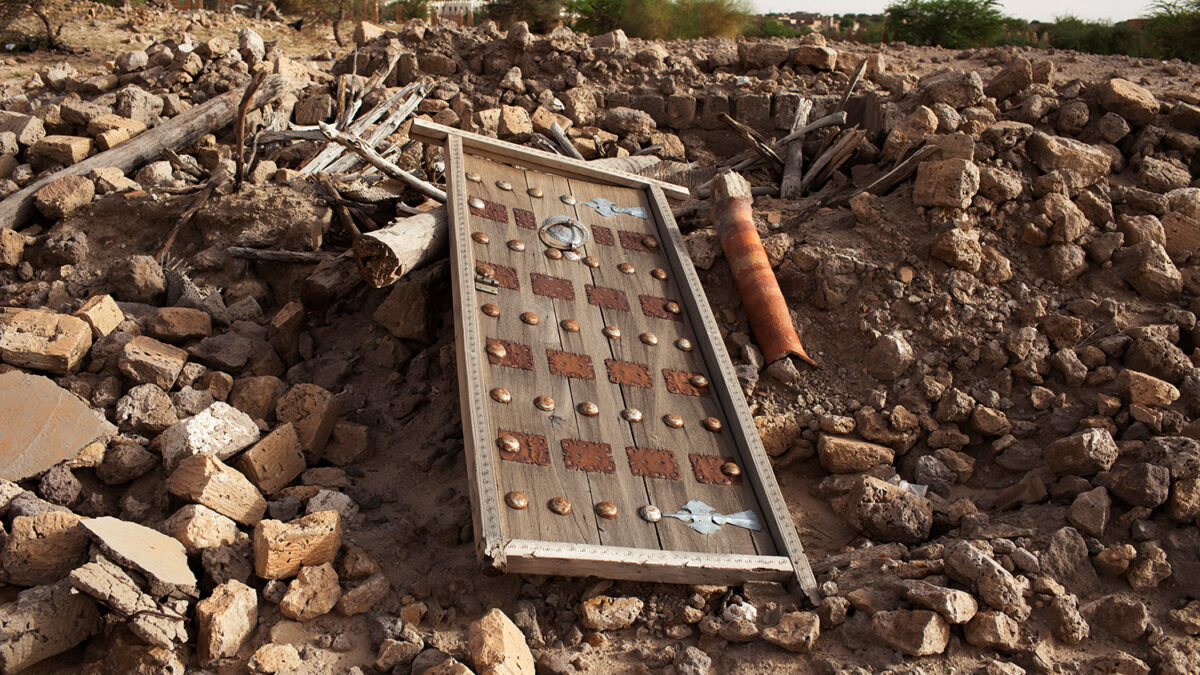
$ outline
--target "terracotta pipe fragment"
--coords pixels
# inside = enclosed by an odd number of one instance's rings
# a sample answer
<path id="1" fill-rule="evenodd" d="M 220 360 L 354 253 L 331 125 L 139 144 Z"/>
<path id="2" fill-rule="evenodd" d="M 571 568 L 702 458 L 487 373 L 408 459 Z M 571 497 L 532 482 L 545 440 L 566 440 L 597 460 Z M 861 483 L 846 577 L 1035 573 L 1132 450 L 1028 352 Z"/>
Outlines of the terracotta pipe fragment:
<path id="1" fill-rule="evenodd" d="M 710 212 L 753 331 L 768 364 L 791 354 L 814 366 L 816 362 L 806 353 L 791 319 L 785 299 L 774 274 L 752 217 L 752 196 L 750 184 L 738 173 L 732 171 L 716 175 L 711 184 L 711 196 L 713 207 Z"/>

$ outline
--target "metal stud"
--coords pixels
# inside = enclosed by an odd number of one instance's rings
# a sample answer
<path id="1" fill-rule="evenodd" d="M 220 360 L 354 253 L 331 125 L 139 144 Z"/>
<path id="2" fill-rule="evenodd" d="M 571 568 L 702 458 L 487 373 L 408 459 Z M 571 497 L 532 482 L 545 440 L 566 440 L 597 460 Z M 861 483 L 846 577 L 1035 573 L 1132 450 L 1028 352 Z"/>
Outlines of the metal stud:
<path id="1" fill-rule="evenodd" d="M 489 394 L 494 401 L 504 404 L 511 402 L 511 393 L 506 389 L 498 387 L 492 389 Z"/>
<path id="2" fill-rule="evenodd" d="M 486 350 L 488 354 L 502 360 L 507 356 L 507 351 L 503 344 L 497 343 L 491 343 L 487 345 Z"/>
<path id="3" fill-rule="evenodd" d="M 538 325 L 540 320 L 539 316 L 535 313 L 531 312 L 525 312 L 520 315 L 521 321 L 526 324 L 531 325 Z"/>
<path id="4" fill-rule="evenodd" d="M 646 332 L 639 335 L 640 342 L 650 346 L 654 346 L 658 344 L 659 340 L 657 336 L 652 333 Z"/>
<path id="5" fill-rule="evenodd" d="M 603 335 L 608 338 L 613 340 L 621 338 L 621 333 L 619 329 L 615 326 L 605 326 L 602 330 Z"/>
<path id="6" fill-rule="evenodd" d="M 642 239 L 642 244 L 646 247 L 650 249 L 658 249 L 658 243 L 655 237 L 651 236 L 647 236 Z"/>
<path id="7" fill-rule="evenodd" d="M 515 510 L 525 510 L 528 506 L 528 497 L 523 493 L 519 491 L 510 491 L 505 496 L 505 501 L 508 506 Z"/>
<path id="8" fill-rule="evenodd" d="M 618 515 L 617 507 L 611 502 L 607 501 L 603 501 L 596 504 L 595 509 L 597 515 L 602 518 L 607 519 L 615 519 Z"/>
<path id="9" fill-rule="evenodd" d="M 549 259 L 556 260 L 562 259 L 563 253 L 560 249 L 548 248 L 545 252 L 545 256 Z"/>
<path id="10" fill-rule="evenodd" d="M 534 403 L 535 407 L 545 412 L 549 412 L 554 410 L 556 405 L 554 400 L 551 397 L 542 395 L 535 398 Z"/>
<path id="11" fill-rule="evenodd" d="M 683 420 L 679 415 L 673 414 L 667 414 L 662 418 L 665 425 L 671 428 L 682 428 L 684 424 Z"/>
<path id="12" fill-rule="evenodd" d="M 551 512 L 560 515 L 567 515 L 571 513 L 572 509 L 571 502 L 565 497 L 559 496 L 551 499 L 548 503 L 548 507 Z"/>
<path id="13" fill-rule="evenodd" d="M 481 306 L 481 310 L 486 316 L 493 317 L 500 317 L 500 308 L 494 304 L 488 303 Z"/>
<path id="14" fill-rule="evenodd" d="M 733 461 L 724 463 L 721 467 L 721 472 L 726 475 L 734 478 L 739 477 L 742 473 L 740 466 Z"/>
<path id="15" fill-rule="evenodd" d="M 707 378 L 702 375 L 697 374 L 692 376 L 689 380 L 690 384 L 698 388 L 708 387 L 708 382 Z"/>
<path id="16" fill-rule="evenodd" d="M 563 195 L 559 198 L 561 202 L 567 205 L 575 205 L 578 201 L 571 195 Z"/>
<path id="17" fill-rule="evenodd" d="M 635 408 L 626 408 L 621 411 L 621 415 L 624 420 L 628 422 L 635 423 L 641 422 L 643 418 L 641 411 Z"/>
<path id="18" fill-rule="evenodd" d="M 712 417 L 707 417 L 702 420 L 702 425 L 708 430 L 715 433 L 720 432 L 722 428 L 722 424 L 719 419 Z"/>
<path id="19" fill-rule="evenodd" d="M 470 199 L 468 203 L 471 208 L 476 209 L 481 209 L 485 208 L 485 202 L 480 198 L 476 197 Z"/>
<path id="20" fill-rule="evenodd" d="M 599 415 L 599 407 L 594 402 L 585 401 L 578 404 L 577 409 L 580 414 L 587 417 L 593 417 Z"/>
<path id="21" fill-rule="evenodd" d="M 577 320 L 568 318 L 561 321 L 560 325 L 563 330 L 569 332 L 580 332 L 580 325 Z"/>
<path id="22" fill-rule="evenodd" d="M 673 301 L 669 301 L 662 306 L 668 312 L 674 314 L 680 314 L 681 308 L 678 303 Z"/>
<path id="23" fill-rule="evenodd" d="M 625 274 L 633 274 L 637 271 L 631 263 L 625 262 L 621 263 L 617 266 L 619 271 Z"/>
<path id="24" fill-rule="evenodd" d="M 644 520 L 651 523 L 656 523 L 662 520 L 662 514 L 660 509 L 652 505 L 647 505 L 639 508 L 639 515 Z"/>
<path id="25" fill-rule="evenodd" d="M 503 191 L 512 191 L 513 187 L 511 183 L 501 180 L 496 180 L 496 187 Z"/>
<path id="26" fill-rule="evenodd" d="M 544 195 L 543 191 L 540 188 L 532 187 L 527 190 L 527 194 L 531 197 L 541 199 Z"/>
<path id="27" fill-rule="evenodd" d="M 594 269 L 599 267 L 600 263 L 599 259 L 594 256 L 589 255 L 582 259 L 583 264 L 590 268 Z"/>
<path id="28" fill-rule="evenodd" d="M 650 273 L 652 277 L 658 280 L 666 280 L 668 275 L 666 270 L 662 268 L 654 268 Z"/>
<path id="29" fill-rule="evenodd" d="M 479 244 L 483 244 L 484 245 L 488 244 L 490 240 L 488 235 L 483 232 L 474 232 L 472 235 L 472 240 Z"/>
<path id="30" fill-rule="evenodd" d="M 525 250 L 526 246 L 524 242 L 520 240 L 513 239 L 507 242 L 507 247 L 512 250 L 518 252 L 522 252 Z"/>
<path id="31" fill-rule="evenodd" d="M 498 447 L 503 451 L 507 453 L 518 453 L 520 450 L 520 442 L 516 437 L 509 435 L 499 437 L 498 442 Z"/>
<path id="32" fill-rule="evenodd" d="M 466 175 L 467 180 L 473 182 L 477 183 L 481 182 L 482 178 L 480 174 L 476 172 L 467 172 Z"/>
<path id="33" fill-rule="evenodd" d="M 693 348 L 693 344 L 689 339 L 685 338 L 679 338 L 675 343 L 677 348 L 683 351 L 691 351 Z"/>
<path id="34" fill-rule="evenodd" d="M 489 279 L 494 277 L 495 271 L 493 267 L 489 264 L 481 263 L 476 266 L 475 272 L 478 277 L 488 278 Z"/>

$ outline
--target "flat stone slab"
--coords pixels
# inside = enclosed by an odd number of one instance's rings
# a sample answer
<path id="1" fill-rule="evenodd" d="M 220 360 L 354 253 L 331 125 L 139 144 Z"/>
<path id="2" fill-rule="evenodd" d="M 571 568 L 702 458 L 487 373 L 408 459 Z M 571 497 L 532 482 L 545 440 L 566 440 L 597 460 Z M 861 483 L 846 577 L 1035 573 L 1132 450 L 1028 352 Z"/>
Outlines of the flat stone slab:
<path id="1" fill-rule="evenodd" d="M 188 563 L 186 550 L 183 544 L 174 538 L 139 524 L 111 517 L 81 520 L 83 526 L 102 549 L 119 565 L 132 568 L 144 575 L 149 583 L 151 596 L 160 596 L 177 591 L 195 597 L 197 580 Z"/>
<path id="2" fill-rule="evenodd" d="M 7 422 L 0 425 L 0 479 L 16 481 L 41 474 L 62 461 L 75 458 L 86 445 L 98 440 L 106 440 L 116 434 L 116 428 L 75 396 L 46 377 L 14 371 L 0 374 L 0 419 Z"/>

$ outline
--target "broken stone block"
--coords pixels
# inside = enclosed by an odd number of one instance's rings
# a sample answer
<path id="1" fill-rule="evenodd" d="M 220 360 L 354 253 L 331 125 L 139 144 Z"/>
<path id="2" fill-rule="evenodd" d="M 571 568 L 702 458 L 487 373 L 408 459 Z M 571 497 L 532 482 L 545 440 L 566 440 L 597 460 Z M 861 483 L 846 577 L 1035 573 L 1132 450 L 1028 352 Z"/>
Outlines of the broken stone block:
<path id="1" fill-rule="evenodd" d="M 1123 78 L 1112 78 L 1100 87 L 1100 103 L 1106 109 L 1120 116 L 1134 125 L 1144 125 L 1150 122 L 1158 114 L 1160 107 L 1159 103 L 1153 94 L 1146 89 Z"/>
<path id="2" fill-rule="evenodd" d="M 1086 534 L 1095 537 L 1102 537 L 1110 516 L 1111 499 L 1106 488 L 1101 486 L 1092 490 L 1080 493 L 1069 508 L 1067 514 L 1067 520 Z"/>
<path id="3" fill-rule="evenodd" d="M 533 131 L 532 122 L 526 109 L 515 106 L 501 106 L 497 130 L 499 137 L 503 140 L 520 143 L 528 140 Z"/>
<path id="4" fill-rule="evenodd" d="M 1177 399 L 1181 393 L 1175 386 L 1156 377 L 1130 369 L 1125 369 L 1118 375 L 1117 382 L 1118 390 L 1132 403 L 1152 407 L 1167 407 Z"/>
<path id="5" fill-rule="evenodd" d="M 339 420 L 334 426 L 330 440 L 323 453 L 323 460 L 337 466 L 345 466 L 355 461 L 366 451 L 369 443 L 368 428 L 364 425 Z"/>
<path id="6" fill-rule="evenodd" d="M 762 637 L 765 641 L 795 653 L 809 653 L 820 635 L 820 620 L 815 612 L 790 612 L 783 615 L 778 624 L 762 631 Z"/>
<path id="7" fill-rule="evenodd" d="M 468 647 L 474 666 L 479 675 L 505 675 L 511 673 L 530 673 L 534 671 L 534 658 L 526 642 L 526 637 L 516 625 L 499 609 L 493 608 L 485 615 L 471 624 L 468 630 Z"/>
<path id="8" fill-rule="evenodd" d="M 314 464 L 321 459 L 338 414 L 336 397 L 330 392 L 318 386 L 310 384 L 298 384 L 286 393 L 277 403 L 276 412 L 277 421 L 281 424 L 292 423 L 295 427 L 302 448 L 309 463 Z"/>
<path id="9" fill-rule="evenodd" d="M 917 543 L 928 538 L 932 524 L 932 507 L 928 500 L 890 483 L 867 475 L 858 476 L 846 496 L 837 500 L 838 506 L 837 511 L 852 525 L 874 539 L 907 543 Z"/>
<path id="10" fill-rule="evenodd" d="M 286 523 L 276 520 L 266 519 L 259 522 L 254 529 L 253 542 L 255 574 L 264 579 L 283 579 L 293 577 L 302 566 L 312 566 L 330 562 L 334 559 L 341 545 L 341 525 L 339 515 L 334 511 L 327 511 L 306 516 Z"/>
<path id="11" fill-rule="evenodd" d="M 190 504 L 183 507 L 165 521 L 163 530 L 183 543 L 188 553 L 193 554 L 205 548 L 232 544 L 237 540 L 238 529 L 235 521 L 201 504 Z"/>
<path id="12" fill-rule="evenodd" d="M 47 135 L 29 149 L 28 155 L 30 162 L 36 166 L 49 166 L 55 164 L 67 166 L 77 163 L 88 157 L 92 150 L 93 144 L 92 139 L 85 137 L 58 135 Z"/>
<path id="13" fill-rule="evenodd" d="M 162 267 L 153 257 L 142 255 L 138 256 L 119 257 L 110 265 L 107 274 L 110 288 L 116 297 L 129 302 L 152 303 L 166 292 L 166 282 Z"/>
<path id="14" fill-rule="evenodd" d="M 0 229 L 0 269 L 16 267 L 21 263 L 26 243 L 26 239 L 24 235 L 18 233 L 11 229 Z"/>
<path id="15" fill-rule="evenodd" d="M 791 59 L 797 65 L 810 67 L 817 70 L 833 70 L 837 64 L 838 52 L 830 47 L 823 45 L 802 44 L 791 51 Z"/>
<path id="16" fill-rule="evenodd" d="M 965 624 L 975 616 L 978 610 L 978 604 L 971 594 L 963 591 L 947 588 L 919 580 L 906 580 L 901 582 L 905 590 L 905 598 L 911 602 L 924 608 L 937 612 L 951 624 Z"/>
<path id="17" fill-rule="evenodd" d="M 1012 651 L 1016 649 L 1020 635 L 1019 626 L 1016 621 L 1002 612 L 991 610 L 984 610 L 977 613 L 964 627 L 964 632 L 967 642 L 972 645 L 979 647 L 1004 651 Z"/>
<path id="18" fill-rule="evenodd" d="M 146 474 L 158 466 L 160 462 L 159 458 L 145 449 L 142 445 L 130 439 L 118 438 L 113 440 L 104 456 L 102 463 L 96 470 L 97 477 L 109 485 L 120 485 L 136 479 Z"/>
<path id="19" fill-rule="evenodd" d="M 946 207 L 966 209 L 978 191 L 980 182 L 979 169 L 973 162 L 960 158 L 922 162 L 919 166 L 913 194 L 914 203 L 919 206 Z"/>
<path id="20" fill-rule="evenodd" d="M 980 598 L 990 606 L 1006 613 L 1020 621 L 1028 618 L 1031 610 L 1022 593 L 1022 587 L 1014 576 L 998 563 L 995 559 L 964 540 L 960 540 L 945 551 L 943 558 L 946 572 L 949 577 L 972 587 Z"/>
<path id="21" fill-rule="evenodd" d="M 212 334 L 212 319 L 208 313 L 198 309 L 183 307 L 163 307 L 157 309 L 147 325 L 147 332 L 150 336 L 163 341 L 172 343 L 207 337 Z"/>
<path id="22" fill-rule="evenodd" d="M 92 329 L 93 338 L 97 339 L 109 335 L 125 318 L 123 313 L 109 294 L 93 296 L 78 310 L 73 315 L 85 321 Z"/>
<path id="23" fill-rule="evenodd" d="M 874 634 L 895 649 L 911 656 L 925 656 L 943 653 L 949 641 L 950 633 L 949 625 L 938 613 L 925 610 L 895 610 L 878 612 L 872 618 L 872 627 Z"/>
<path id="24" fill-rule="evenodd" d="M 974 105 L 984 99 L 984 90 L 982 79 L 976 71 L 950 70 L 932 74 L 921 78 L 918 83 L 918 87 L 929 100 L 938 103 L 945 103 L 956 109 Z"/>
<path id="25" fill-rule="evenodd" d="M 150 644 L 167 649 L 173 649 L 187 642 L 186 615 L 174 612 L 171 607 L 163 606 L 142 590 L 134 579 L 117 565 L 103 556 L 96 556 L 94 560 L 77 568 L 70 573 L 70 583 L 77 589 L 128 619 L 127 626 L 131 632 Z"/>
<path id="26" fill-rule="evenodd" d="M 236 656 L 242 645 L 256 630 L 258 617 L 257 594 L 254 589 L 236 580 L 231 580 L 216 587 L 210 596 L 199 602 L 196 607 L 197 645 L 200 661 L 206 665 L 217 660 Z M 298 656 L 295 665 L 299 665 Z"/>
<path id="27" fill-rule="evenodd" d="M 379 306 L 371 318 L 398 338 L 425 341 L 429 341 L 431 334 L 431 326 L 427 307 L 429 298 L 427 284 L 419 282 L 402 282 L 395 285 L 389 295 Z"/>
<path id="28" fill-rule="evenodd" d="M 71 316 L 36 310 L 23 310 L 11 315 L 0 326 L 0 359 L 12 365 L 33 370 L 40 370 L 59 375 L 65 375 L 76 371 L 92 344 L 92 329 L 82 320 Z"/>
<path id="29" fill-rule="evenodd" d="M 337 611 L 346 616 L 352 616 L 368 612 L 391 592 L 391 586 L 385 575 L 378 573 L 370 577 L 356 586 L 345 591 L 337 604 Z"/>
<path id="30" fill-rule="evenodd" d="M 892 464 L 895 452 L 890 448 L 872 443 L 843 437 L 821 434 L 817 448 L 821 465 L 828 471 L 835 473 L 860 473 L 882 464 Z"/>
<path id="31" fill-rule="evenodd" d="M 158 450 L 168 471 L 173 471 L 180 461 L 186 457 L 201 454 L 210 455 L 223 460 L 236 454 L 257 440 L 260 432 L 256 424 L 248 416 L 225 403 L 216 402 L 196 416 L 180 421 L 155 438 L 151 447 Z"/>
<path id="32" fill-rule="evenodd" d="M 26 148 L 33 146 L 46 136 L 44 125 L 43 121 L 37 116 L 7 111 L 0 111 L 0 132 L 10 132 L 15 135 L 17 143 Z"/>
<path id="33" fill-rule="evenodd" d="M 60 219 L 70 214 L 82 206 L 89 204 L 95 195 L 95 187 L 93 182 L 84 176 L 68 175 L 57 179 L 46 185 L 35 193 L 35 205 L 39 212 L 47 218 Z"/>
<path id="34" fill-rule="evenodd" d="M 37 493 L 44 499 L 53 504 L 70 507 L 79 499 L 82 492 L 83 486 L 66 464 L 61 464 L 52 468 L 43 475 L 38 484 Z"/>
<path id="35" fill-rule="evenodd" d="M 1027 153 L 1043 172 L 1061 171 L 1068 180 L 1068 188 L 1077 189 L 1091 185 L 1110 172 L 1111 159 L 1102 149 L 1070 138 L 1051 136 L 1041 132 L 1035 132 L 1030 136 L 1025 145 Z"/>
<path id="36" fill-rule="evenodd" d="M 13 518 L 11 530 L 0 554 L 0 560 L 10 583 L 28 586 L 53 583 L 64 577 L 85 559 L 87 544 L 86 534 L 78 527 L 81 517 L 73 513 L 52 511 L 30 516 L 18 516 Z"/>
<path id="37" fill-rule="evenodd" d="M 237 467 L 265 494 L 271 495 L 289 484 L 307 468 L 299 439 L 292 424 L 284 424 L 263 438 L 239 457 L 236 462 Z"/>
<path id="38" fill-rule="evenodd" d="M 1141 294 L 1154 300 L 1174 300 L 1182 290 L 1182 276 L 1161 244 L 1155 241 L 1143 241 L 1125 249 L 1121 253 L 1122 266 L 1126 269 L 1125 278 L 1126 282 Z"/>
<path id="39" fill-rule="evenodd" d="M 1118 449 L 1109 432 L 1104 429 L 1090 429 L 1053 442 L 1043 448 L 1043 455 L 1050 468 L 1058 474 L 1089 475 L 1109 469 L 1118 457 Z"/>
<path id="40" fill-rule="evenodd" d="M 121 374 L 137 384 L 151 383 L 168 392 L 173 386 L 187 360 L 187 352 L 146 336 L 138 336 L 129 341 L 125 346 L 118 362 L 118 368 Z"/>
<path id="41" fill-rule="evenodd" d="M 16 481 L 38 475 L 60 463 L 78 456 L 81 450 L 96 441 L 106 441 L 116 434 L 116 428 L 68 391 L 47 378 L 14 370 L 0 375 L 0 420 L 21 420 L 22 424 L 0 423 L 0 479 Z"/>
<path id="42" fill-rule="evenodd" d="M 160 388 L 153 384 L 144 384 L 133 387 L 116 403 L 115 416 L 121 431 L 146 434 L 152 436 L 161 432 L 178 422 L 177 412 L 169 396 Z"/>
<path id="43" fill-rule="evenodd" d="M 186 551 L 182 543 L 174 538 L 139 524 L 110 517 L 81 520 L 81 525 L 101 550 L 112 560 L 123 567 L 135 569 L 147 580 L 149 593 L 157 597 L 180 593 L 194 597 L 196 593 L 196 579 L 188 564 Z"/>
<path id="44" fill-rule="evenodd" d="M 642 611 L 644 603 L 640 598 L 632 597 L 613 597 L 602 595 L 597 595 L 581 604 L 580 623 L 587 629 L 597 631 L 622 630 L 631 626 L 638 618 Z"/>
<path id="45" fill-rule="evenodd" d="M 86 640 L 101 629 L 100 613 L 94 601 L 86 595 L 76 592 L 67 579 L 54 584 L 33 588 L 20 593 L 14 601 L 0 606 L 0 633 L 5 639 L 0 644 L 0 673 L 18 673 L 49 657 L 65 652 Z"/>
<path id="46" fill-rule="evenodd" d="M 209 454 L 197 454 L 181 459 L 170 477 L 168 488 L 172 494 L 190 499 L 245 525 L 254 525 L 261 519 L 266 510 L 266 502 L 256 487 L 241 473 Z"/>
<path id="47" fill-rule="evenodd" d="M 288 389 L 287 385 L 277 377 L 265 375 L 242 378 L 235 380 L 228 399 L 229 404 L 244 412 L 252 418 L 269 423 L 275 421 L 275 412 L 278 401 Z"/>
<path id="48" fill-rule="evenodd" d="M 342 593 L 337 574 L 331 563 L 325 563 L 320 565 L 302 567 L 296 577 L 289 583 L 287 591 L 279 605 L 280 611 L 285 617 L 300 621 L 308 621 L 332 611 L 341 597 Z"/>

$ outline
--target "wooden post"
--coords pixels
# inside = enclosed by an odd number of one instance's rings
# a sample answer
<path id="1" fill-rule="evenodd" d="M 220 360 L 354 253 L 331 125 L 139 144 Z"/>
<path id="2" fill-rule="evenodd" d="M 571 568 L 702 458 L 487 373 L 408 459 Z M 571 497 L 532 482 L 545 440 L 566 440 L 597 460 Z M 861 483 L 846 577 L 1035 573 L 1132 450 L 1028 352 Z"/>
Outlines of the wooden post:
<path id="1" fill-rule="evenodd" d="M 354 254 L 361 276 L 374 288 L 380 288 L 390 285 L 413 269 L 442 256 L 448 248 L 447 212 L 443 205 L 426 213 L 395 220 L 387 227 L 363 235 L 354 243 Z"/>

